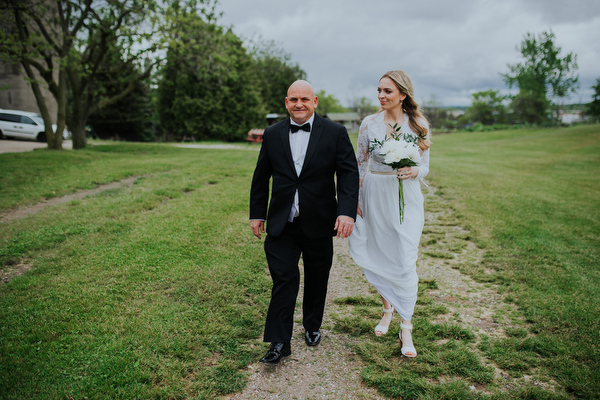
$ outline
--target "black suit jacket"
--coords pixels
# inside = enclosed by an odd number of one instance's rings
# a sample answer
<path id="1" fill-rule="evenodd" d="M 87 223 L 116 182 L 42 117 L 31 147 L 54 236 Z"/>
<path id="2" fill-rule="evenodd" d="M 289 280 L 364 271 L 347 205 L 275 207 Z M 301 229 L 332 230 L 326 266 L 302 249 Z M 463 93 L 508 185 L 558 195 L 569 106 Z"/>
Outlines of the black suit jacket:
<path id="1" fill-rule="evenodd" d="M 289 139 L 290 118 L 267 128 L 264 133 L 263 140 L 252 182 L 250 198 L 250 219 L 266 219 L 266 230 L 269 235 L 277 236 L 281 234 L 287 222 L 296 190 L 299 196 L 300 221 L 304 234 L 310 237 L 323 237 L 337 234 L 333 229 L 337 216 L 342 215 L 356 218 L 359 184 L 358 169 L 354 150 L 345 127 L 315 114 L 313 125 L 302 170 L 298 177 L 293 163 Z M 269 182 L 272 177 L 272 189 L 270 202 L 268 205 L 269 191 Z"/>

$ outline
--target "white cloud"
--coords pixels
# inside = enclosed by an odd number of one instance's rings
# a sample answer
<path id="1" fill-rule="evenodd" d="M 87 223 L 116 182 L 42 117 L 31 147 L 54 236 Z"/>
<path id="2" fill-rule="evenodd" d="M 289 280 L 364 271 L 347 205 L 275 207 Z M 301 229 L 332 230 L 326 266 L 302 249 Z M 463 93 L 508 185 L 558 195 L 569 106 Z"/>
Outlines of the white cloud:
<path id="1" fill-rule="evenodd" d="M 426 0 L 415 2 L 372 0 L 308 0 L 298 3 L 281 0 L 221 0 L 220 8 L 224 13 L 222 23 L 232 25 L 235 32 L 243 37 L 261 36 L 268 40 L 275 40 L 305 71 L 317 90 L 323 89 L 347 104 L 352 97 L 367 96 L 376 102 L 375 90 L 379 77 L 389 69 L 404 69 L 413 79 L 417 99 L 422 102 L 435 95 L 444 105 L 470 105 L 471 93 L 492 88 L 506 92 L 507 88 L 500 74 L 508 72 L 507 64 L 519 61 L 517 46 L 528 32 L 536 34 L 552 29 L 556 36 L 556 44 L 562 48 L 564 54 L 574 52 L 578 57 L 581 89 L 572 101 L 590 101 L 591 87 L 600 75 L 600 2 L 593 0 L 564 1 L 560 0 L 470 0 L 466 1 Z"/>

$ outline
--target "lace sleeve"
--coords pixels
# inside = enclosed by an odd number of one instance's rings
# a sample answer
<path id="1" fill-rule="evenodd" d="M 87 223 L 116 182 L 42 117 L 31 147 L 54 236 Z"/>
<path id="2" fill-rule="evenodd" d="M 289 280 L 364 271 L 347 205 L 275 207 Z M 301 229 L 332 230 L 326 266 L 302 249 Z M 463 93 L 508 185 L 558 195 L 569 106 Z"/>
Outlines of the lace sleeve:
<path id="1" fill-rule="evenodd" d="M 416 179 L 422 179 L 428 175 L 429 171 L 429 161 L 430 149 L 427 150 L 423 152 L 422 152 L 420 161 L 417 163 L 417 167 L 419 171 L 418 175 L 417 175 Z M 427 131 L 428 131 L 427 135 L 428 139 L 430 136 L 430 132 L 428 127 Z"/>
<path id="2" fill-rule="evenodd" d="M 359 172 L 359 181 L 360 185 L 359 194 L 359 206 L 362 210 L 362 198 L 363 194 L 362 189 L 365 176 L 368 171 L 369 161 L 369 139 L 367 130 L 367 125 L 364 120 L 360 127 L 357 146 L 357 160 Z"/>
<path id="3" fill-rule="evenodd" d="M 417 165 L 419 172 L 416 178 L 417 179 L 422 179 L 428 175 L 429 169 L 429 155 L 430 151 L 429 149 L 422 153 L 421 160 L 420 160 Z"/>

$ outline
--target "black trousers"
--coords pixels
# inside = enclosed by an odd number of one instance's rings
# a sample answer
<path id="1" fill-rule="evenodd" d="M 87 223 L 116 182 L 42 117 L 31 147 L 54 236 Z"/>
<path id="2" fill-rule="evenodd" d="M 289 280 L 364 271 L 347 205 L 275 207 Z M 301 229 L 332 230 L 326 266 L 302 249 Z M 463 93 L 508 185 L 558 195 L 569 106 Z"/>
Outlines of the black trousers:
<path id="1" fill-rule="evenodd" d="M 309 238 L 301 231 L 300 224 L 297 219 L 295 223 L 287 223 L 282 235 L 275 237 L 267 236 L 264 245 L 265 252 L 270 272 L 273 282 L 272 294 L 265 325 L 264 342 L 282 342 L 286 343 L 291 341 L 293 330 L 293 316 L 300 283 L 300 273 L 298 264 L 301 254 L 303 259 L 304 271 L 303 324 L 306 331 L 319 331 L 322 322 L 327 291 L 327 285 L 333 257 L 333 237 Z"/>

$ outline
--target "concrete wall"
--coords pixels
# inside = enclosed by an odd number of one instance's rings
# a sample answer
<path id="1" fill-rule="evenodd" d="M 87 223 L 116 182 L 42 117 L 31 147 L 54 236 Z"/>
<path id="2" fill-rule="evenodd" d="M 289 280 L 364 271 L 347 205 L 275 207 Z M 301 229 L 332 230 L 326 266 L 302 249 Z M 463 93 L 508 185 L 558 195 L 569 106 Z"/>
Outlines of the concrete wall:
<path id="1" fill-rule="evenodd" d="M 12 109 L 40 113 L 31 87 L 25 79 L 25 74 L 22 72 L 20 64 L 13 64 L 0 61 L 0 108 L 7 109 Z M 46 100 L 53 124 L 56 122 L 57 107 L 55 99 L 47 89 L 45 84 L 41 84 L 42 92 Z"/>

